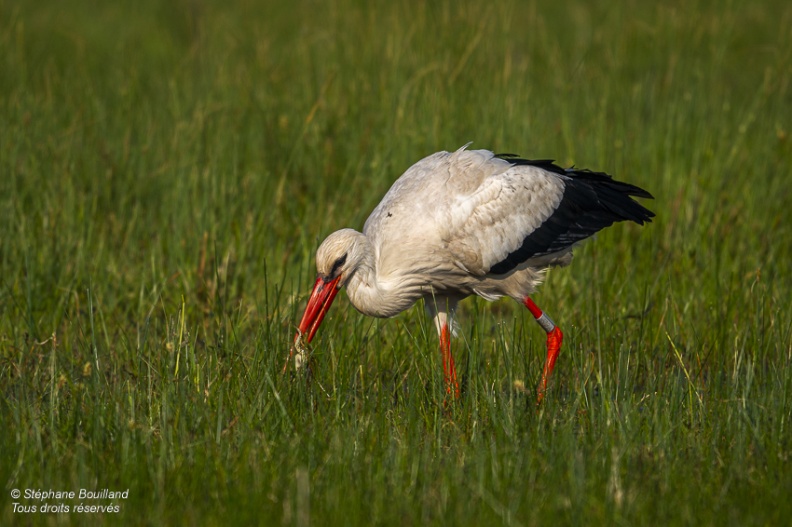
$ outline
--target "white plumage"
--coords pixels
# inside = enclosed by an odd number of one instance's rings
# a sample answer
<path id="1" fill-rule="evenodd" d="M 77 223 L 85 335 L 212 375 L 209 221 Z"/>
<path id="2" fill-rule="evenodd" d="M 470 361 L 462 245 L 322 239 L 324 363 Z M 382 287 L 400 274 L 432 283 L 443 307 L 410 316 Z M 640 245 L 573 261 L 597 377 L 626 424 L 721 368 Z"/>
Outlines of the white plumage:
<path id="1" fill-rule="evenodd" d="M 333 233 L 320 245 L 316 255 L 318 277 L 295 339 L 300 364 L 303 345 L 312 339 L 338 289 L 345 286 L 352 305 L 366 315 L 390 318 L 424 298 L 439 331 L 449 393 L 460 395 L 450 348 L 449 320 L 458 301 L 473 294 L 492 300 L 506 295 L 527 306 L 548 332 L 548 356 L 539 391 L 540 400 L 556 357 L 562 336 L 560 330 L 528 298 L 540 283 L 548 266 L 568 265 L 575 244 L 616 221 L 631 220 L 642 225 L 654 215 L 629 196 L 652 197 L 649 193 L 635 186 L 615 181 L 605 174 L 581 170 L 559 168 L 550 161 L 529 161 L 509 155 L 496 155 L 486 150 L 467 150 L 463 147 L 454 152 L 438 152 L 414 164 L 396 181 L 366 221 L 362 233 L 347 228 Z"/>

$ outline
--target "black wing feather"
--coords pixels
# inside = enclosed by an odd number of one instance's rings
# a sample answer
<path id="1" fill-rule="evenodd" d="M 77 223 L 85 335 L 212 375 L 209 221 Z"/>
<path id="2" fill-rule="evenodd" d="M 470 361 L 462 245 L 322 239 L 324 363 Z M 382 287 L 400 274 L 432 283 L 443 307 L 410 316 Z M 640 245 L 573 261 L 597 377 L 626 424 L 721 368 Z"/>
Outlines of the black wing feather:
<path id="1" fill-rule="evenodd" d="M 564 180 L 565 188 L 561 201 L 552 215 L 541 225 L 526 237 L 520 247 L 490 269 L 491 274 L 505 274 L 529 259 L 562 251 L 618 221 L 632 221 L 642 225 L 656 215 L 634 200 L 631 196 L 654 199 L 650 193 L 634 185 L 614 180 L 608 174 L 571 168 L 564 169 L 554 164 L 553 160 L 526 160 L 511 154 L 499 154 L 498 157 L 516 165 L 528 165 L 537 167 L 559 175 Z"/>

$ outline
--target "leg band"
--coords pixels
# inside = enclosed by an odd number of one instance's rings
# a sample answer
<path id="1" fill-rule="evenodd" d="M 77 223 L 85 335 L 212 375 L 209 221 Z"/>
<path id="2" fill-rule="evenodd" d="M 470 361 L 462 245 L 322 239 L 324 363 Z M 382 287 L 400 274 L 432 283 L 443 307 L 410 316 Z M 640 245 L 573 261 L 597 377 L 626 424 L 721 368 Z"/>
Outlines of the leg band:
<path id="1" fill-rule="evenodd" d="M 537 323 L 544 329 L 546 333 L 551 333 L 556 327 L 553 321 L 543 312 L 540 317 L 536 318 Z"/>

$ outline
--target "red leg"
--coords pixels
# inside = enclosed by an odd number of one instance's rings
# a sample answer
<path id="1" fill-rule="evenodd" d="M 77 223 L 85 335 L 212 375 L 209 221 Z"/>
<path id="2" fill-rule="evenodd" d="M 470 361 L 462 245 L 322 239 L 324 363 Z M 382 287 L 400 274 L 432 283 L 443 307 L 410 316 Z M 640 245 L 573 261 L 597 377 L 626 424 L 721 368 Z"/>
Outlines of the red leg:
<path id="1" fill-rule="evenodd" d="M 530 311 L 540 325 L 547 332 L 547 357 L 544 366 L 541 381 L 537 391 L 537 403 L 541 403 L 544 397 L 547 388 L 548 380 L 554 368 L 562 344 L 563 334 L 560 329 L 553 322 L 529 297 L 525 297 L 524 304 Z"/>
<path id="2" fill-rule="evenodd" d="M 440 334 L 440 343 L 446 388 L 448 394 L 452 394 L 455 399 L 460 398 L 460 388 L 457 379 L 454 361 L 450 347 L 450 332 L 447 324 L 443 324 Z"/>

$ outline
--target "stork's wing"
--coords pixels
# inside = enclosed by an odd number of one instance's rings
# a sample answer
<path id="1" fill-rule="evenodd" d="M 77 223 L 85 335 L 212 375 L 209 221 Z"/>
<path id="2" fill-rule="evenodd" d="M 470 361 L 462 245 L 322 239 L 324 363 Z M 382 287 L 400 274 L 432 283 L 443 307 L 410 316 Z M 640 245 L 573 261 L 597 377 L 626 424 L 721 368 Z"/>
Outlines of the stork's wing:
<path id="1" fill-rule="evenodd" d="M 561 252 L 614 222 L 628 220 L 643 223 L 655 215 L 634 201 L 630 196 L 651 197 L 648 193 L 635 186 L 615 181 L 606 174 L 557 167 L 550 161 L 529 161 L 509 155 L 497 155 L 485 150 L 466 151 L 464 147 L 454 152 L 438 152 L 414 164 L 393 185 L 366 221 L 363 232 L 373 247 L 381 280 L 408 272 L 430 274 L 436 269 L 449 265 L 475 275 L 505 274 L 527 260 Z"/>
<path id="2" fill-rule="evenodd" d="M 583 170 L 563 169 L 546 160 L 532 161 L 509 155 L 496 156 L 486 151 L 470 151 L 462 154 L 476 157 L 477 161 L 457 164 L 447 185 L 454 198 L 443 212 L 447 215 L 443 237 L 457 265 L 476 275 L 507 273 L 528 260 L 563 251 L 615 222 L 629 220 L 641 224 L 651 220 L 654 214 L 632 199 L 631 196 L 652 197 L 649 193 L 635 186 L 616 181 L 606 174 Z"/>

